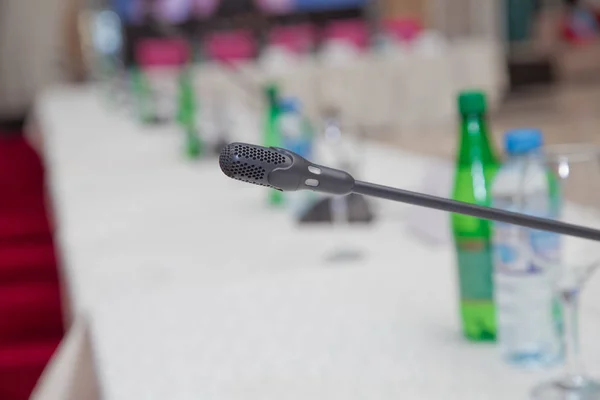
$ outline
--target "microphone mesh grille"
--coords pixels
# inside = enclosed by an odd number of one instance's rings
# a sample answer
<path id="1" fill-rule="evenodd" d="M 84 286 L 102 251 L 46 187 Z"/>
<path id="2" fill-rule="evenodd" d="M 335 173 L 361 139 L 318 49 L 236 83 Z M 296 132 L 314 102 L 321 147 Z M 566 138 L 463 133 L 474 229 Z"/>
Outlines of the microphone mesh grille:
<path id="1" fill-rule="evenodd" d="M 255 164 L 258 163 L 269 164 L 275 166 L 284 164 L 288 161 L 287 157 L 274 150 L 264 149 L 252 146 L 241 144 L 234 144 L 226 147 L 220 154 L 219 161 L 222 171 L 231 178 L 242 181 L 266 187 L 273 187 L 265 183 L 266 179 L 266 171 L 264 167 Z"/>
<path id="2" fill-rule="evenodd" d="M 241 158 L 245 158 L 270 164 L 278 165 L 286 163 L 286 157 L 283 155 L 273 150 L 263 149 L 239 144 L 234 146 L 234 150 L 235 156 Z"/>
<path id="3" fill-rule="evenodd" d="M 230 144 L 221 151 L 219 158 L 219 164 L 224 174 L 230 178 L 234 178 L 234 176 L 231 169 L 233 161 L 233 156 Z"/>
<path id="4" fill-rule="evenodd" d="M 262 167 L 250 165 L 238 161 L 233 163 L 231 170 L 235 178 L 239 180 L 260 185 L 265 186 L 269 186 L 258 182 L 264 179 L 266 171 Z"/>

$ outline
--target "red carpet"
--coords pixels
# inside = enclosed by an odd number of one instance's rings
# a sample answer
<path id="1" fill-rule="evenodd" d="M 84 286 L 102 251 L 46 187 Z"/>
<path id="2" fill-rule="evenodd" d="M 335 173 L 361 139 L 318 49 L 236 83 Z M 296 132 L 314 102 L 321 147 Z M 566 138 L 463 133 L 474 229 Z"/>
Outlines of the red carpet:
<path id="1" fill-rule="evenodd" d="M 26 400 L 63 335 L 60 295 L 59 277 L 52 233 L 45 202 L 44 170 L 40 158 L 22 137 L 3 137 L 0 133 L 0 400 Z"/>

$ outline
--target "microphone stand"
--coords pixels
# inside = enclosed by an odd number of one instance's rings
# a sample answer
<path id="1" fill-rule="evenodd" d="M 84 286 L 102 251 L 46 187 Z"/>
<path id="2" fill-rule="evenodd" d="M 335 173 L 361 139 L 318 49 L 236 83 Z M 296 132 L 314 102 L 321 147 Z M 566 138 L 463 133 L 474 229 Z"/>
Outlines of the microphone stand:
<path id="1" fill-rule="evenodd" d="M 596 241 L 600 241 L 600 231 L 590 228 L 561 222 L 493 208 L 475 205 L 423 194 L 356 180 L 352 192 L 359 194 L 438 210 L 466 215 L 478 218 L 507 223 L 534 229 L 552 232 Z"/>

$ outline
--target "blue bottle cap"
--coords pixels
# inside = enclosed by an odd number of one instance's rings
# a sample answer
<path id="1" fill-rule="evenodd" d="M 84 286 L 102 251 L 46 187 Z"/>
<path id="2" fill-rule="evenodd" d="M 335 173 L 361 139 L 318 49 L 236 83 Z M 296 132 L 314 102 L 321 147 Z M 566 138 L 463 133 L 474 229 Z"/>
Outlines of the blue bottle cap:
<path id="1" fill-rule="evenodd" d="M 301 110 L 301 104 L 300 100 L 294 97 L 285 97 L 280 100 L 280 110 L 285 113 L 293 113 L 300 112 Z"/>
<path id="2" fill-rule="evenodd" d="M 522 154 L 536 150 L 543 146 L 543 134 L 539 129 L 533 128 L 523 128 L 507 131 L 504 136 L 505 149 L 508 154 Z"/>

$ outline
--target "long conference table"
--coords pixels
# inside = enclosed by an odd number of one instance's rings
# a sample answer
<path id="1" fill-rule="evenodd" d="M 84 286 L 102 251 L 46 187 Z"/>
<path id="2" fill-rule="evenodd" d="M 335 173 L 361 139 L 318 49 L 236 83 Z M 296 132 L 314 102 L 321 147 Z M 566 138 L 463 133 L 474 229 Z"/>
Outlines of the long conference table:
<path id="1" fill-rule="evenodd" d="M 191 163 L 182 157 L 182 134 L 173 127 L 142 128 L 122 110 L 107 108 L 96 89 L 67 87 L 49 92 L 40 102 L 39 112 L 43 130 L 44 148 L 57 222 L 57 233 L 72 304 L 77 315 L 84 315 L 90 324 L 100 384 L 105 400 L 270 399 L 446 399 L 526 399 L 532 386 L 560 371 L 524 371 L 505 364 L 494 345 L 468 343 L 460 336 L 453 252 L 449 244 L 429 245 L 410 232 L 406 224 L 415 207 L 372 201 L 379 218 L 372 226 L 337 229 L 329 227 L 298 227 L 288 211 L 269 209 L 264 188 L 241 184 L 223 177 L 214 158 Z M 411 189 L 418 188 L 433 159 L 370 143 L 366 147 L 361 179 Z M 582 311 L 582 346 L 590 371 L 600 376 L 600 278 L 589 284 Z M 338 246 L 352 246 L 364 255 L 352 263 L 331 263 L 326 257 Z M 250 127 L 238 139 L 256 142 L 259 129 Z"/>

